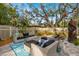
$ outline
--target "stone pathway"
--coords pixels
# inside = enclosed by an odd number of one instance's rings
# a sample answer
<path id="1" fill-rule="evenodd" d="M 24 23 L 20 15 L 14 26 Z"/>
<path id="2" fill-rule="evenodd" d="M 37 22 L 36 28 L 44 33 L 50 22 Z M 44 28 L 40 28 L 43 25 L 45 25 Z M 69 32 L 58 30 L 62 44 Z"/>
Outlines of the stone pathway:
<path id="1" fill-rule="evenodd" d="M 71 56 L 79 56 L 79 46 L 75 46 L 75 45 L 66 41 L 65 41 L 63 45 L 64 52 L 70 55 Z"/>
<path id="2" fill-rule="evenodd" d="M 9 44 L 1 47 L 0 48 L 0 56 L 15 56 L 15 54 L 11 48 L 10 48 Z"/>

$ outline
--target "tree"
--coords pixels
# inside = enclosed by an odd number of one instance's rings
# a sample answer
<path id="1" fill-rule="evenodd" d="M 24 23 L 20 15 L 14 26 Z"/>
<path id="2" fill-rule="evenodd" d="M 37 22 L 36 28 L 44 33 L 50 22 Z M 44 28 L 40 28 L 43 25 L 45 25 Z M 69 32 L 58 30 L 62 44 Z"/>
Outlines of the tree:
<path id="1" fill-rule="evenodd" d="M 79 10 L 78 12 L 79 8 L 77 3 L 76 6 L 73 10 L 73 21 L 72 19 L 69 23 L 69 28 L 68 37 L 68 41 L 71 42 L 72 42 L 77 39 L 77 24 L 78 14 Z"/>
<path id="2" fill-rule="evenodd" d="M 30 11 L 26 10 L 26 14 L 30 16 L 29 17 L 30 20 L 35 22 L 39 25 L 40 24 L 41 26 L 42 22 L 47 24 L 48 26 L 52 27 L 52 23 L 51 25 L 52 21 L 49 19 L 53 19 L 55 12 L 54 14 L 54 9 L 52 8 L 52 4 L 46 4 L 48 5 L 44 4 L 39 4 L 38 8 L 34 7 L 34 4 L 28 4 L 30 9 L 32 10 Z M 47 8 L 50 6 L 51 6 L 51 8 Z"/>
<path id="3" fill-rule="evenodd" d="M 10 21 L 12 18 L 12 16 L 16 14 L 16 10 L 13 8 L 8 4 L 0 4 L 0 24 L 5 25 L 10 25 Z"/>

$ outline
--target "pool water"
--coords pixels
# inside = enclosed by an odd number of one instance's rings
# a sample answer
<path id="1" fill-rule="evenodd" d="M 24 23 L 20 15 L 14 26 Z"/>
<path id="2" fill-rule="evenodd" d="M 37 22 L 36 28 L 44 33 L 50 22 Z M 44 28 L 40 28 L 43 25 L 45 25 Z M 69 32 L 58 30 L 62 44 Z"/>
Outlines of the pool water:
<path id="1" fill-rule="evenodd" d="M 30 56 L 31 54 L 24 49 L 24 43 L 18 43 L 11 45 L 11 47 L 12 49 L 16 55 L 17 56 Z"/>

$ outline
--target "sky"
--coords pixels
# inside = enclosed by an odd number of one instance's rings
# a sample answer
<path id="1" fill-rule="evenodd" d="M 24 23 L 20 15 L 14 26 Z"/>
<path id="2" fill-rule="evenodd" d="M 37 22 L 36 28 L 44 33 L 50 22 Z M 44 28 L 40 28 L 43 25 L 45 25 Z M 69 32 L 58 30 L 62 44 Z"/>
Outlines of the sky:
<path id="1" fill-rule="evenodd" d="M 28 3 L 13 3 L 11 4 L 15 7 L 17 4 L 19 8 L 24 8 L 22 9 L 28 8 Z M 43 3 L 43 4 L 50 5 L 52 4 L 53 9 L 54 8 L 59 4 L 55 3 Z M 34 7 L 38 7 L 37 8 L 39 7 L 39 3 L 32 3 Z M 50 7 L 50 6 L 49 5 L 49 7 Z"/>
<path id="2" fill-rule="evenodd" d="M 30 9 L 27 3 L 12 3 L 12 4 L 13 7 L 17 7 L 17 11 L 21 12 L 21 10 L 28 9 L 26 10 L 30 10 Z M 47 5 L 47 8 L 51 8 L 55 9 L 59 6 L 58 5 L 57 3 L 53 3 L 47 4 L 49 3 L 43 3 Z M 40 7 L 39 3 L 32 3 L 33 5 L 33 7 L 38 8 Z M 51 5 L 52 5 L 52 6 L 51 7 Z"/>

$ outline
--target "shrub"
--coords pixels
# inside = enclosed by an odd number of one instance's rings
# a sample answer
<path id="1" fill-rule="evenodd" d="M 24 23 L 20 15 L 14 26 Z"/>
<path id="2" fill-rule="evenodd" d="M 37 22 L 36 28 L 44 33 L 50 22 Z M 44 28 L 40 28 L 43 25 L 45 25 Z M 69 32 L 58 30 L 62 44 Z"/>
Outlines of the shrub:
<path id="1" fill-rule="evenodd" d="M 68 33 L 64 31 L 65 32 L 61 31 L 56 31 L 56 34 L 55 31 L 51 32 L 53 31 L 48 31 L 46 30 L 42 31 L 38 30 L 37 32 L 36 30 L 36 35 L 40 36 L 47 35 L 53 35 L 51 36 L 55 35 L 54 36 L 57 34 L 65 38 L 67 37 Z"/>
<path id="2" fill-rule="evenodd" d="M 41 36 L 45 33 L 44 32 L 38 31 L 37 30 L 36 35 Z"/>
<path id="3" fill-rule="evenodd" d="M 65 38 L 67 37 L 67 33 L 65 32 L 61 32 L 60 35 Z"/>
<path id="4" fill-rule="evenodd" d="M 77 39 L 73 41 L 73 45 L 74 43 L 77 47 L 79 44 L 79 39 Z"/>
<path id="5" fill-rule="evenodd" d="M 53 32 L 49 31 L 45 31 L 45 34 L 48 35 L 53 35 Z"/>
<path id="6" fill-rule="evenodd" d="M 37 33 L 35 33 L 39 36 L 48 35 L 53 35 L 53 32 L 49 31 L 37 31 Z"/>

